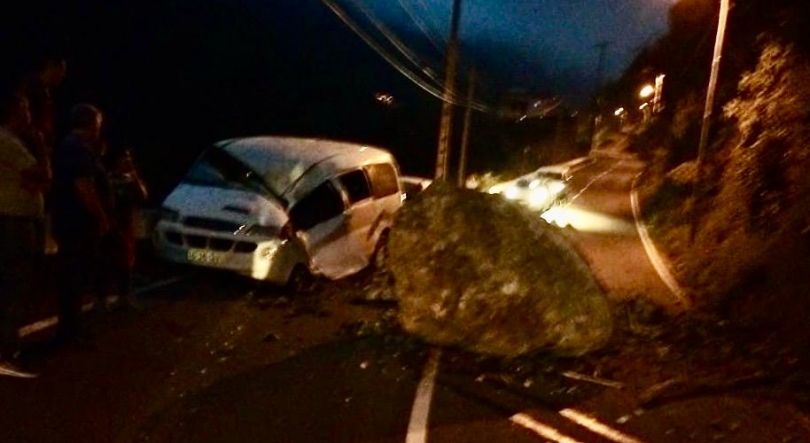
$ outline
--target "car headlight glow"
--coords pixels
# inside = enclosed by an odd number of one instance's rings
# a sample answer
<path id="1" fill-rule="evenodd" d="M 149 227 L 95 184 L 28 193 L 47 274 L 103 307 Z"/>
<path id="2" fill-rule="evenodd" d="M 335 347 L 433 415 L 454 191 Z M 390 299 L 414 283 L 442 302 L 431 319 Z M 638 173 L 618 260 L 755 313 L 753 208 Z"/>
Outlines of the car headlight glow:
<path id="1" fill-rule="evenodd" d="M 565 190 L 566 186 L 563 182 L 556 181 L 554 182 L 549 183 L 548 188 L 551 193 L 555 195 L 560 193 Z"/>
<path id="2" fill-rule="evenodd" d="M 549 196 L 547 189 L 544 187 L 540 187 L 532 190 L 529 196 L 529 203 L 534 206 L 535 205 L 539 205 L 544 204 L 547 200 Z"/>
<path id="3" fill-rule="evenodd" d="M 504 196 L 509 199 L 516 199 L 518 198 L 520 193 L 518 188 L 513 186 L 514 187 L 510 187 L 505 191 Z"/>

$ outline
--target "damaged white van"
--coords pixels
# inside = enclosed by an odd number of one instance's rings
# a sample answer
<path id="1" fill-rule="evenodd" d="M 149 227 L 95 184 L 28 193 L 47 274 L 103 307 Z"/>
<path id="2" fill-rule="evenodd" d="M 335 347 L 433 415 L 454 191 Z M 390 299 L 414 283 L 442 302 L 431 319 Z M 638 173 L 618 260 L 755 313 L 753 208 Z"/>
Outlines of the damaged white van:
<path id="1" fill-rule="evenodd" d="M 261 280 L 296 287 L 313 276 L 337 279 L 358 272 L 382 256 L 394 213 L 402 204 L 398 166 L 392 155 L 383 149 L 358 144 L 318 139 L 264 136 L 234 139 L 218 142 L 201 155 L 180 183 L 163 202 L 160 217 L 155 228 L 155 245 L 160 256 L 171 261 L 234 271 Z"/>

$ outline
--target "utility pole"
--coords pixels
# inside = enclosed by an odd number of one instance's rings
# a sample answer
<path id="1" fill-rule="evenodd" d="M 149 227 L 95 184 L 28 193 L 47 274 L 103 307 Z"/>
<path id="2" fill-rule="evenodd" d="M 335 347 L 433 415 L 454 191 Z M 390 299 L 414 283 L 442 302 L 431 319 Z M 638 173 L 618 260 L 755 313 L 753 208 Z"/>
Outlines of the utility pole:
<path id="1" fill-rule="evenodd" d="M 690 238 L 690 242 L 693 243 L 697 233 L 699 214 L 699 204 L 702 199 L 703 166 L 706 148 L 707 147 L 717 81 L 718 77 L 727 20 L 730 7 L 730 0 L 721 0 L 718 24 L 709 82 L 707 92 L 702 123 L 696 162 L 696 173 L 695 182 L 693 186 L 693 201 L 691 215 Z"/>
<path id="2" fill-rule="evenodd" d="M 457 63 L 458 58 L 457 37 L 460 18 L 461 4 L 461 0 L 454 0 L 451 23 L 450 35 L 445 56 L 445 76 L 442 108 L 439 132 L 436 167 L 434 179 L 440 181 L 445 181 L 447 177 L 448 160 L 450 153 L 450 139 L 452 131 L 453 97 L 455 86 Z"/>
<path id="3" fill-rule="evenodd" d="M 606 60 L 606 55 L 607 49 L 611 42 L 602 42 L 595 45 L 599 50 L 599 56 L 597 70 L 596 87 L 594 92 L 593 105 L 593 109 L 594 115 L 591 120 L 590 141 L 590 148 L 592 151 L 596 131 L 598 115 L 600 106 L 598 94 L 599 94 L 601 88 L 604 75 Z"/>
<path id="4" fill-rule="evenodd" d="M 465 187 L 465 181 L 467 157 L 472 110 L 472 102 L 474 98 L 476 78 L 476 73 L 474 69 L 470 69 L 468 85 L 468 90 L 464 120 L 461 147 L 460 161 L 458 173 L 458 187 Z"/>

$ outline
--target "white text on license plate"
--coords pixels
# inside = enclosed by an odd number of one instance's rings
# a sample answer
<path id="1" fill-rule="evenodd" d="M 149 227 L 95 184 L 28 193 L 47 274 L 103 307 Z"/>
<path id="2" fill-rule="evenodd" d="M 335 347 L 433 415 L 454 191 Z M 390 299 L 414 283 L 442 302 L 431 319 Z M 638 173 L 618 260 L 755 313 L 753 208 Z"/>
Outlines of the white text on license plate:
<path id="1" fill-rule="evenodd" d="M 218 264 L 224 261 L 224 258 L 222 254 L 217 252 L 205 250 L 197 249 L 189 249 L 188 252 L 188 259 L 193 262 L 209 264 Z"/>

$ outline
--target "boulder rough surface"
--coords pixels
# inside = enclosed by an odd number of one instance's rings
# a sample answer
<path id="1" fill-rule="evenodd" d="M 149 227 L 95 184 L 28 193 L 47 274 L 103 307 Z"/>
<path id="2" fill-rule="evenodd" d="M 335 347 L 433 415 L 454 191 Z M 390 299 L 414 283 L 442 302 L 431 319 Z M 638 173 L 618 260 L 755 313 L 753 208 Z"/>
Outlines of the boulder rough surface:
<path id="1" fill-rule="evenodd" d="M 436 345 L 455 346 L 483 354 L 511 357 L 542 350 L 561 355 L 580 355 L 604 346 L 612 334 L 613 322 L 609 301 L 596 282 L 588 266 L 570 245 L 535 213 L 530 212 L 500 197 L 436 183 L 426 191 L 407 203 L 399 210 L 390 236 L 388 264 L 400 308 L 400 322 L 406 331 Z"/>

